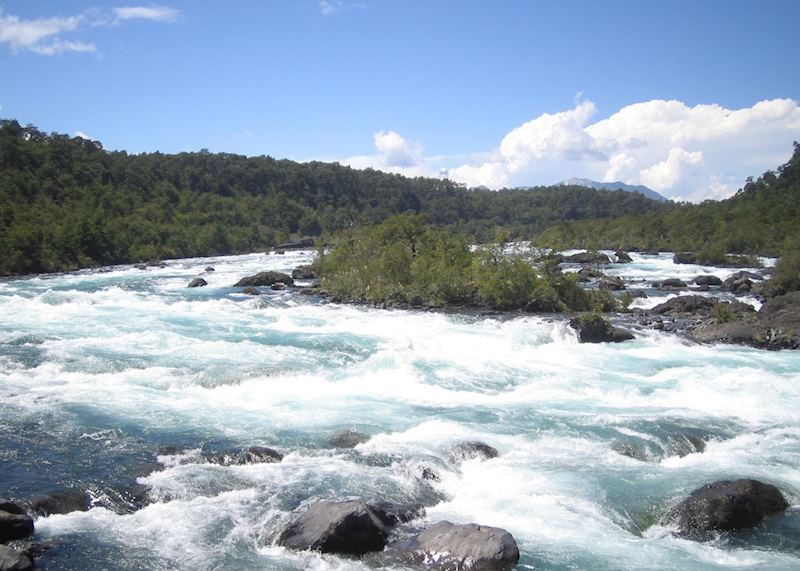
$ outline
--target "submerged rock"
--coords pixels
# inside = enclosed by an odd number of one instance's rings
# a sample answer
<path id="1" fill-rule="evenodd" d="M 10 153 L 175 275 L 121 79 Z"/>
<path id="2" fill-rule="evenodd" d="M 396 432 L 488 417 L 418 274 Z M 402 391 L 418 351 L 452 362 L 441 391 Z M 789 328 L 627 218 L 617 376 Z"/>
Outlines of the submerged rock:
<path id="1" fill-rule="evenodd" d="M 215 268 L 211 266 L 209 266 L 204 269 L 205 272 L 214 272 L 215 270 Z"/>
<path id="2" fill-rule="evenodd" d="M 190 288 L 201 287 L 208 285 L 207 281 L 205 279 L 201 278 L 195 278 L 186 286 Z"/>
<path id="3" fill-rule="evenodd" d="M 6 511 L 0 511 L 0 543 L 4 543 L 15 540 L 22 539 L 31 536 L 34 532 L 34 523 L 32 518 L 24 513 L 13 513 Z"/>
<path id="4" fill-rule="evenodd" d="M 90 507 L 90 499 L 85 492 L 77 490 L 63 490 L 35 496 L 29 499 L 29 503 L 32 511 L 36 514 L 42 516 L 47 516 L 55 514 L 64 514 L 76 511 L 87 511 Z"/>
<path id="5" fill-rule="evenodd" d="M 328 439 L 328 443 L 333 446 L 340 448 L 353 448 L 359 444 L 367 442 L 370 438 L 370 436 L 355 430 L 344 430 L 335 434 Z"/>
<path id="6" fill-rule="evenodd" d="M 504 529 L 474 524 L 457 525 L 446 521 L 442 521 L 419 533 L 404 542 L 392 546 L 392 552 L 397 556 L 413 563 L 422 564 L 429 568 L 465 571 L 497 571 L 509 569 L 519 561 L 519 551 L 514 537 Z"/>
<path id="7" fill-rule="evenodd" d="M 229 466 L 261 463 L 274 463 L 281 462 L 283 458 L 283 454 L 272 448 L 261 446 L 251 446 L 237 452 L 218 452 L 208 453 L 204 455 L 205 459 L 210 463 L 225 466 Z"/>
<path id="8" fill-rule="evenodd" d="M 286 289 L 286 284 L 283 282 L 277 282 L 270 285 L 270 289 L 274 291 L 281 291 Z"/>
<path id="9" fill-rule="evenodd" d="M 780 491 L 774 486 L 750 479 L 742 479 L 733 481 L 720 481 L 705 485 L 693 491 L 684 499 L 667 511 L 661 520 L 662 525 L 674 525 L 683 533 L 688 533 L 719 530 L 725 531 L 751 527 L 759 522 L 766 516 L 781 512 L 788 507 L 788 503 Z"/>
<path id="10" fill-rule="evenodd" d="M 11 548 L 5 545 L 0 545 L 0 571 L 27 571 L 35 569 L 32 559 L 25 553 Z"/>
<path id="11" fill-rule="evenodd" d="M 288 275 L 280 272 L 270 271 L 265 271 L 252 276 L 245 277 L 239 280 L 233 287 L 244 287 L 249 286 L 258 287 L 269 286 L 280 282 L 284 284 L 293 285 L 293 279 Z"/>
<path id="12" fill-rule="evenodd" d="M 454 461 L 459 462 L 466 460 L 477 459 L 486 460 L 494 458 L 498 456 L 498 451 L 493 447 L 485 443 L 477 441 L 467 441 L 456 444 L 450 448 L 448 456 Z"/>
<path id="13" fill-rule="evenodd" d="M 584 343 L 621 342 L 628 340 L 635 339 L 634 335 L 629 331 L 614 327 L 608 320 L 599 315 L 584 315 L 570 320 L 569 325 L 578 331 L 579 342 Z"/>
<path id="14" fill-rule="evenodd" d="M 260 291 L 255 287 L 251 286 L 246 287 L 240 292 L 247 295 L 258 296 L 260 295 Z"/>
<path id="15" fill-rule="evenodd" d="M 316 503 L 296 519 L 283 531 L 278 540 L 279 545 L 296 550 L 316 550 L 325 553 L 334 553 L 360 555 L 372 551 L 381 551 L 385 547 L 390 527 L 381 518 L 369 505 L 360 500 L 343 501 L 344 502 L 323 501 Z"/>

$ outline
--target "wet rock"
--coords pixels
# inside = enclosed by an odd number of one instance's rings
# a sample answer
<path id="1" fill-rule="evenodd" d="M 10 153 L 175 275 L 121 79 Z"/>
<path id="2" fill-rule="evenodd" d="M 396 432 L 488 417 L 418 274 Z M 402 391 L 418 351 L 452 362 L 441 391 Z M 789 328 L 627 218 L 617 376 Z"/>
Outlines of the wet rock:
<path id="1" fill-rule="evenodd" d="M 724 281 L 721 286 L 722 289 L 733 293 L 740 294 L 749 292 L 752 288 L 753 282 L 749 279 L 745 277 L 738 277 L 734 275 Z"/>
<path id="2" fill-rule="evenodd" d="M 5 511 L 0 511 L 0 543 L 21 539 L 31 536 L 34 531 L 34 526 L 33 519 L 25 513 L 12 513 Z"/>
<path id="3" fill-rule="evenodd" d="M 311 265 L 305 265 L 304 266 L 300 266 L 292 270 L 292 279 L 317 279 L 318 275 Z"/>
<path id="4" fill-rule="evenodd" d="M 12 514 L 23 515 L 27 513 L 24 507 L 19 503 L 4 499 L 0 499 L 0 510 Z"/>
<path id="5" fill-rule="evenodd" d="M 418 564 L 424 564 L 426 568 L 466 571 L 498 571 L 512 568 L 519 561 L 519 550 L 513 537 L 504 529 L 474 524 L 457 525 L 446 521 L 442 521 L 421 532 L 404 542 L 392 546 L 392 551 L 400 558 Z"/>
<path id="6" fill-rule="evenodd" d="M 765 278 L 760 274 L 743 270 L 732 274 L 729 278 L 743 279 L 747 279 L 757 281 L 761 281 Z"/>
<path id="7" fill-rule="evenodd" d="M 313 550 L 329 553 L 360 555 L 372 551 L 382 551 L 388 539 L 389 527 L 369 505 L 362 501 L 353 500 L 340 502 L 322 501 L 312 505 L 308 510 L 298 517 L 283 531 L 278 540 L 279 544 L 290 549 L 301 550 Z"/>
<path id="8" fill-rule="evenodd" d="M 247 295 L 258 296 L 260 295 L 260 291 L 255 287 L 251 286 L 246 287 L 240 292 Z"/>
<path id="9" fill-rule="evenodd" d="M 397 503 L 386 501 L 380 501 L 378 502 L 371 502 L 368 504 L 370 508 L 381 521 L 387 526 L 392 527 L 398 524 L 406 523 L 414 519 L 424 517 L 425 513 L 425 509 L 423 505 L 419 503 Z"/>
<path id="10" fill-rule="evenodd" d="M 687 284 L 683 281 L 679 279 L 675 278 L 668 278 L 661 282 L 659 287 L 662 289 L 669 289 L 667 288 L 676 289 L 682 289 L 687 287 Z"/>
<path id="11" fill-rule="evenodd" d="M 695 253 L 687 252 L 680 252 L 674 254 L 673 259 L 673 263 L 678 264 L 697 264 L 697 257 Z"/>
<path id="12" fill-rule="evenodd" d="M 41 516 L 47 516 L 55 514 L 64 514 L 76 511 L 87 511 L 90 507 L 90 499 L 85 492 L 77 490 L 63 490 L 35 496 L 29 499 L 29 503 L 32 512 Z"/>
<path id="13" fill-rule="evenodd" d="M 284 255 L 285 253 L 286 252 L 282 249 L 278 249 L 273 251 L 273 253 L 277 255 Z"/>
<path id="14" fill-rule="evenodd" d="M 673 298 L 652 308 L 650 312 L 657 315 L 672 314 L 678 313 L 679 314 L 709 314 L 718 301 L 717 299 L 695 295 L 688 295 Z"/>
<path id="15" fill-rule="evenodd" d="M 585 267 L 580 269 L 577 273 L 578 281 L 587 282 L 591 279 L 600 279 L 606 276 L 606 274 L 595 268 L 589 267 Z"/>
<path id="16" fill-rule="evenodd" d="M 621 250 L 619 250 L 615 252 L 616 259 L 616 263 L 630 263 L 632 262 L 632 258 L 625 252 Z"/>
<path id="17" fill-rule="evenodd" d="M 699 286 L 718 286 L 722 285 L 722 281 L 719 277 L 712 275 L 703 275 L 695 278 L 694 283 Z"/>
<path id="18" fill-rule="evenodd" d="M 599 315 L 584 315 L 570 320 L 569 324 L 572 328 L 577 330 L 579 341 L 583 343 L 621 342 L 635 338 L 633 334 L 629 331 L 614 327 L 608 320 Z"/>
<path id="19" fill-rule="evenodd" d="M 633 289 L 631 290 L 627 290 L 627 292 L 626 292 L 630 299 L 644 298 L 648 298 L 648 297 L 647 293 L 643 290 L 637 289 Z"/>
<path id="20" fill-rule="evenodd" d="M 599 288 L 602 290 L 615 291 L 624 290 L 625 286 L 623 280 L 619 278 L 612 276 L 605 276 L 600 279 L 599 284 Z"/>
<path id="21" fill-rule="evenodd" d="M 423 467 L 421 474 L 421 479 L 430 481 L 439 482 L 441 481 L 441 477 L 436 470 L 430 467 Z"/>
<path id="22" fill-rule="evenodd" d="M 216 268 L 209 266 L 204 269 L 205 272 L 214 272 Z"/>
<path id="23" fill-rule="evenodd" d="M 167 267 L 167 264 L 161 260 L 156 259 L 152 260 L 151 260 L 146 263 L 147 267 L 151 267 L 162 268 Z"/>
<path id="24" fill-rule="evenodd" d="M 315 244 L 314 238 L 309 237 L 303 237 L 297 240 L 284 242 L 274 247 L 275 252 L 289 250 L 302 249 L 306 249 L 313 248 Z"/>
<path id="25" fill-rule="evenodd" d="M 783 511 L 788 507 L 788 503 L 780 491 L 774 486 L 750 479 L 741 479 L 733 481 L 720 481 L 705 485 L 691 492 L 689 496 L 668 510 L 661 520 L 662 525 L 674 525 L 683 533 L 690 534 L 697 532 L 720 530 L 732 530 L 750 527 L 760 522 L 764 517 Z"/>
<path id="26" fill-rule="evenodd" d="M 239 280 L 233 287 L 244 287 L 248 286 L 259 287 L 270 286 L 276 283 L 280 283 L 293 285 L 293 279 L 288 275 L 280 272 L 270 271 L 265 271 L 252 276 L 245 277 Z"/>
<path id="27" fill-rule="evenodd" d="M 195 278 L 186 286 L 190 288 L 201 287 L 208 285 L 207 281 L 202 278 Z"/>
<path id="28" fill-rule="evenodd" d="M 286 289 L 286 284 L 283 282 L 277 282 L 270 285 L 270 289 L 274 291 L 282 291 Z"/>
<path id="29" fill-rule="evenodd" d="M 204 457 L 207 462 L 224 466 L 230 466 L 263 463 L 276 463 L 282 461 L 284 455 L 272 448 L 261 446 L 251 446 L 237 452 L 232 451 L 224 452 L 213 452 L 205 454 Z"/>
<path id="30" fill-rule="evenodd" d="M 493 447 L 485 443 L 477 441 L 465 441 L 454 445 L 449 451 L 449 457 L 454 461 L 458 462 L 466 460 L 477 459 L 486 460 L 494 458 L 498 456 L 498 451 Z"/>
<path id="31" fill-rule="evenodd" d="M 610 258 L 604 253 L 584 251 L 564 257 L 564 261 L 569 263 L 592 264 L 610 264 L 611 262 Z"/>
<path id="32" fill-rule="evenodd" d="M 0 545 L 0 571 L 28 571 L 34 569 L 34 565 L 32 560 L 26 553 L 16 550 L 4 545 Z"/>
<path id="33" fill-rule="evenodd" d="M 370 436 L 355 430 L 345 430 L 338 432 L 329 438 L 328 443 L 333 446 L 340 448 L 354 448 L 359 444 L 367 442 L 370 438 Z"/>

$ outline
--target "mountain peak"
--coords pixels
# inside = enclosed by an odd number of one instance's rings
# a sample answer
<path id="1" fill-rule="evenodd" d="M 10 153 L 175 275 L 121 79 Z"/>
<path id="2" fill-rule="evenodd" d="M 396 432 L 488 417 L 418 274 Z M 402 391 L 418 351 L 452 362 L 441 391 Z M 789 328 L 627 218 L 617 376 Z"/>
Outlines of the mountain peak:
<path id="1" fill-rule="evenodd" d="M 653 190 L 643 185 L 631 185 L 621 182 L 600 182 L 582 178 L 570 178 L 556 184 L 562 186 L 580 186 L 602 190 L 610 191 L 621 190 L 628 192 L 636 192 L 654 200 L 662 202 L 666 202 L 667 198 Z"/>

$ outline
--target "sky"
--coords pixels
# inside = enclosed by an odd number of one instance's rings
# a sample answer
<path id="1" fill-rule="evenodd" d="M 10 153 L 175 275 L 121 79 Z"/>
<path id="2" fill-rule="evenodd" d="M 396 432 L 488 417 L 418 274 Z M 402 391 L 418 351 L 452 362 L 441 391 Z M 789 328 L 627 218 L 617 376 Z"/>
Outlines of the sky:
<path id="1" fill-rule="evenodd" d="M 320 160 L 417 176 L 444 176 L 470 186 L 503 187 L 547 185 L 572 177 L 643 184 L 674 200 L 700 201 L 730 196 L 749 178 L 786 163 L 800 134 L 800 42 L 797 37 L 800 0 L 635 0 L 320 0 L 180 1 L 0 0 L 0 116 L 42 129 L 99 140 L 109 150 L 170 153 L 201 150 L 301 160 Z"/>

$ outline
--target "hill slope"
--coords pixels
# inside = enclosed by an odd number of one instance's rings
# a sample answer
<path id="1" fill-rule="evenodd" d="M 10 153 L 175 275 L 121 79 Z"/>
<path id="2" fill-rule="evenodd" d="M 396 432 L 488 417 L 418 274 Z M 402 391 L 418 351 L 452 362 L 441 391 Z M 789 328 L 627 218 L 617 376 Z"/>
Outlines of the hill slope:
<path id="1" fill-rule="evenodd" d="M 582 178 L 571 178 L 557 184 L 567 186 L 582 186 L 599 190 L 606 190 L 608 191 L 621 190 L 628 192 L 635 192 L 643 195 L 651 199 L 666 202 L 667 198 L 655 191 L 643 185 L 631 185 L 620 182 L 600 182 Z"/>

